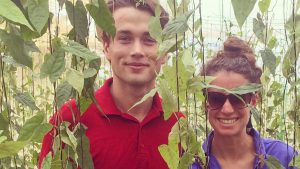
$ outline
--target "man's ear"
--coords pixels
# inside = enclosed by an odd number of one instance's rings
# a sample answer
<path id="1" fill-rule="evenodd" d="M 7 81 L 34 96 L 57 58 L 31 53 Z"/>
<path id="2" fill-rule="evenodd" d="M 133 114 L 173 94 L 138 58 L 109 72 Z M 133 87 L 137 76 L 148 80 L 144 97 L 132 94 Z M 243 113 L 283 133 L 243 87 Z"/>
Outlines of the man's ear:
<path id="1" fill-rule="evenodd" d="M 110 40 L 109 36 L 104 32 L 103 31 L 102 29 L 97 26 L 96 28 L 98 40 L 101 42 L 102 42 L 103 46 L 103 51 L 107 59 L 110 61 L 109 53 L 108 49 L 109 51 Z"/>
<path id="2" fill-rule="evenodd" d="M 167 62 L 168 58 L 168 54 L 165 54 L 161 56 L 160 57 L 159 59 L 161 64 L 165 64 Z"/>
<path id="3" fill-rule="evenodd" d="M 104 40 L 103 43 L 103 51 L 105 55 L 106 58 L 108 58 L 106 59 L 110 61 L 111 60 L 110 57 L 110 47 L 109 49 L 110 42 L 106 40 Z"/>

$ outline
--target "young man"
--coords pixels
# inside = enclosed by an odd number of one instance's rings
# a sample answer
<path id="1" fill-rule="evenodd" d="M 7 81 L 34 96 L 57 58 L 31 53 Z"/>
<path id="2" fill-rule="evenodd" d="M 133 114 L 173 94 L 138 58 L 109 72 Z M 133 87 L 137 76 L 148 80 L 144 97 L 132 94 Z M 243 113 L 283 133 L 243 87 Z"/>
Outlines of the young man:
<path id="1" fill-rule="evenodd" d="M 137 5 L 135 0 L 118 0 L 114 2 L 110 0 L 108 4 L 115 20 L 116 34 L 114 38 L 108 37 L 104 32 L 103 37 L 104 52 L 107 59 L 110 61 L 113 72 L 113 77 L 107 80 L 102 87 L 95 92 L 95 97 L 101 108 L 108 119 L 100 113 L 95 104 L 91 104 L 80 118 L 78 114 L 74 115 L 74 110 L 77 110 L 74 100 L 66 103 L 57 114 L 59 118 L 51 118 L 54 125 L 58 119 L 61 121 L 68 121 L 73 124 L 79 121 L 87 127 L 86 134 L 90 142 L 90 151 L 93 161 L 95 169 L 167 169 L 167 165 L 161 156 L 158 150 L 159 145 L 168 143 L 168 135 L 173 125 L 178 121 L 174 114 L 168 120 L 164 120 L 161 100 L 157 92 L 154 97 L 148 99 L 141 104 L 131 109 L 130 108 L 155 87 L 156 74 L 160 71 L 161 64 L 165 62 L 166 56 L 161 57 L 157 56 L 158 52 L 158 47 L 156 41 L 150 37 L 148 25 L 149 25 L 150 17 L 154 15 L 155 7 L 155 3 L 145 0 L 145 2 Z M 40 155 L 39 168 L 46 155 L 52 150 L 53 138 L 53 134 L 49 133 L 45 137 L 43 141 L 42 150 Z M 162 9 L 161 22 L 163 28 L 168 20 L 167 15 Z"/>

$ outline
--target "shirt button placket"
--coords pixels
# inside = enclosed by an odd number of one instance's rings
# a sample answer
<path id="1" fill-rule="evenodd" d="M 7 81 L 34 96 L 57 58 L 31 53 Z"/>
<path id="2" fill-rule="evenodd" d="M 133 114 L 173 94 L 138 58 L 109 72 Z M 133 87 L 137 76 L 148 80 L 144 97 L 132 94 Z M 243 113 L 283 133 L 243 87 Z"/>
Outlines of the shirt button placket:
<path id="1" fill-rule="evenodd" d="M 146 149 L 145 145 L 143 141 L 142 134 L 143 130 L 142 132 L 142 127 L 143 126 L 139 125 L 138 142 L 138 154 L 137 152 L 138 167 L 136 168 L 141 169 L 147 169 L 148 167 L 148 161 Z"/>

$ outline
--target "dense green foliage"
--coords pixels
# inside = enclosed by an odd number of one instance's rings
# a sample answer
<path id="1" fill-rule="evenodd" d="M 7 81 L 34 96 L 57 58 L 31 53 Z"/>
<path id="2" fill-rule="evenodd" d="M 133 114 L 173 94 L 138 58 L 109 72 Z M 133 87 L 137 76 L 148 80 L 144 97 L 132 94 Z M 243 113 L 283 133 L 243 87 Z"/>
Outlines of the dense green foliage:
<path id="1" fill-rule="evenodd" d="M 71 98 L 76 98 L 82 114 L 94 99 L 92 93 L 100 85 L 106 77 L 110 76 L 109 67 L 102 55 L 92 50 L 90 34 L 95 32 L 91 25 L 93 19 L 100 28 L 113 36 L 115 32 L 114 21 L 105 4 L 104 0 L 93 1 L 86 3 L 79 0 L 68 1 L 58 0 L 59 8 L 57 13 L 50 13 L 49 0 L 0 0 L 0 168 L 36 168 L 41 142 L 44 134 L 51 130 L 52 126 L 48 122 L 49 117 L 66 101 Z M 195 155 L 205 162 L 201 146 L 206 135 L 210 131 L 203 106 L 205 99 L 201 91 L 204 87 L 213 87 L 208 84 L 214 77 L 201 77 L 197 75 L 202 64 L 212 55 L 203 33 L 201 9 L 201 1 L 184 0 L 180 3 L 175 0 L 168 0 L 168 5 L 171 10 L 171 20 L 163 30 L 160 26 L 158 17 L 152 17 L 150 25 L 150 34 L 158 41 L 160 53 L 170 52 L 169 62 L 162 68 L 162 72 L 157 81 L 157 87 L 144 97 L 141 102 L 158 90 L 164 101 L 163 107 L 166 119 L 170 117 L 171 112 L 180 111 L 184 113 L 187 118 L 178 122 L 173 128 L 169 138 L 169 144 L 160 146 L 159 149 L 170 169 L 185 168 L 191 164 Z M 223 35 L 237 34 L 244 37 L 252 44 L 255 50 L 258 46 L 263 46 L 257 53 L 258 60 L 261 59 L 263 68 L 262 86 L 256 85 L 245 86 L 229 92 L 240 93 L 259 90 L 261 94 L 261 101 L 259 106 L 252 111 L 255 122 L 255 126 L 260 132 L 262 136 L 274 138 L 287 142 L 299 151 L 300 147 L 300 80 L 299 76 L 300 30 L 300 0 L 288 1 L 291 8 L 289 20 L 285 21 L 286 44 L 279 44 L 274 32 L 268 16 L 271 0 L 232 0 L 231 2 L 239 29 L 236 33 L 227 28 Z M 79 123 L 72 131 L 68 128 L 69 123 L 63 123 L 57 128 L 58 134 L 54 139 L 54 158 L 49 154 L 43 162 L 43 169 L 66 168 L 75 168 L 80 165 L 83 169 L 93 168 L 91 157 L 89 153 L 89 142 L 85 134 L 85 126 Z M 257 3 L 259 7 L 259 12 L 253 20 L 252 38 L 247 37 L 243 31 L 244 24 L 250 13 Z M 62 10 L 66 11 L 71 27 L 67 28 L 67 33 L 61 33 L 61 25 L 60 15 Z M 281 168 L 276 159 L 270 158 L 266 162 L 270 168 Z M 299 155 L 291 165 L 300 166 L 300 160 Z M 178 144 L 180 142 L 185 153 L 179 152 Z M 65 149 L 61 149 L 61 141 L 66 143 Z M 229 28 L 235 26 L 230 22 Z M 69 157 L 75 160 L 70 163 Z M 273 52 L 280 50 L 279 54 Z M 97 75 L 100 70 L 101 76 Z"/>

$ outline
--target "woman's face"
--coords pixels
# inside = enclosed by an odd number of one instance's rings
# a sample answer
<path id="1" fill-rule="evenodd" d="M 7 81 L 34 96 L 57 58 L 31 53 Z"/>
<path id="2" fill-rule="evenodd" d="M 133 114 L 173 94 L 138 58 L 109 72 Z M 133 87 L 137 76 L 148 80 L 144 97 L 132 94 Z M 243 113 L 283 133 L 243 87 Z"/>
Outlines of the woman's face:
<path id="1" fill-rule="evenodd" d="M 207 104 L 209 121 L 214 130 L 215 135 L 226 136 L 238 136 L 246 133 L 246 126 L 249 120 L 250 114 L 250 109 L 244 104 L 242 105 L 243 102 L 238 98 L 233 95 L 229 95 L 223 91 L 211 88 L 208 91 L 208 100 L 212 98 L 211 103 L 219 101 L 225 98 L 224 104 L 209 104 L 210 102 L 209 100 Z M 213 75 L 217 78 L 210 83 L 212 84 L 227 89 L 231 89 L 248 84 L 249 82 L 243 75 L 233 72 L 221 71 Z M 256 103 L 256 99 L 253 94 L 247 94 L 242 97 L 246 102 L 252 104 L 254 107 Z"/>

